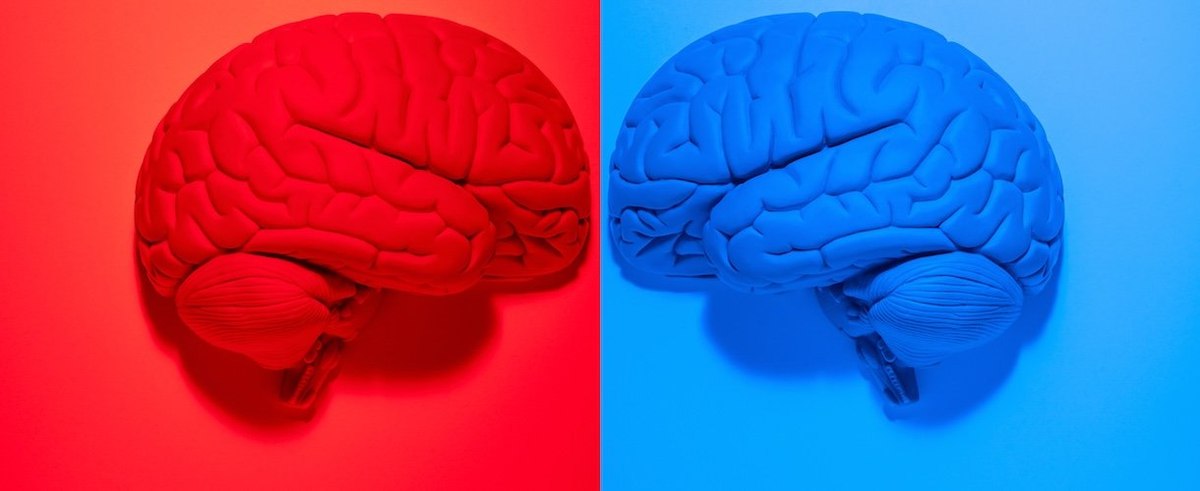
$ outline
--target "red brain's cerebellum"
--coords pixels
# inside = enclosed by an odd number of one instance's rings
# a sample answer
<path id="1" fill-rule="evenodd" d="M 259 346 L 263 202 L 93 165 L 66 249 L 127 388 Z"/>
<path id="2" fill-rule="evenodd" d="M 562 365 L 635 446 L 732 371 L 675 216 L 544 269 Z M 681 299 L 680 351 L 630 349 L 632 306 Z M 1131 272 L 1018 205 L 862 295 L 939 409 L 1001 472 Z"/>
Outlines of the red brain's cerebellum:
<path id="1" fill-rule="evenodd" d="M 566 103 L 547 78 L 524 56 L 485 33 L 440 19 L 399 15 L 350 14 L 315 18 L 270 30 L 222 57 L 188 88 L 157 128 L 144 161 L 137 186 L 136 217 L 140 258 L 156 290 L 172 296 L 193 270 L 221 255 L 244 253 L 283 258 L 329 271 L 364 286 L 427 293 L 447 293 L 465 289 L 484 277 L 532 276 L 559 270 L 573 261 L 585 243 L 589 210 L 587 162 L 578 129 Z"/>

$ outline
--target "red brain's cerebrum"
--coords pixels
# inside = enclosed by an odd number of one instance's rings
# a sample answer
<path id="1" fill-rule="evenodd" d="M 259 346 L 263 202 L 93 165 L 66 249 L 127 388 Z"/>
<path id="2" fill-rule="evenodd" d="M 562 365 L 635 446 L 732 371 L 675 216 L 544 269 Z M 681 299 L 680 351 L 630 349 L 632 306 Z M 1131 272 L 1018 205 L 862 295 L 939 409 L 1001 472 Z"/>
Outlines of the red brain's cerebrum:
<path id="1" fill-rule="evenodd" d="M 290 369 L 283 388 L 287 401 L 307 406 L 336 370 L 343 340 L 352 339 L 370 317 L 382 289 L 441 295 L 466 289 L 481 279 L 538 276 L 568 267 L 584 248 L 588 227 L 589 203 L 587 159 L 571 111 L 549 80 L 527 59 L 507 45 L 479 31 L 439 19 L 399 15 L 351 14 L 316 18 L 272 29 L 225 55 L 197 79 L 173 105 L 156 130 L 139 174 L 135 212 L 139 257 L 155 290 L 174 298 L 181 319 L 196 335 L 213 345 L 245 355 L 267 369 Z"/>
<path id="2" fill-rule="evenodd" d="M 315 18 L 270 30 L 222 57 L 190 86 L 157 127 L 137 183 L 136 222 L 140 258 L 156 291 L 172 296 L 195 269 L 219 256 L 245 253 L 289 260 L 330 272 L 367 287 L 440 294 L 463 290 L 484 277 L 530 277 L 562 269 L 574 260 L 585 243 L 589 210 L 587 161 L 580 135 L 567 105 L 550 81 L 522 54 L 485 33 L 440 19 L 400 15 L 350 14 Z"/>

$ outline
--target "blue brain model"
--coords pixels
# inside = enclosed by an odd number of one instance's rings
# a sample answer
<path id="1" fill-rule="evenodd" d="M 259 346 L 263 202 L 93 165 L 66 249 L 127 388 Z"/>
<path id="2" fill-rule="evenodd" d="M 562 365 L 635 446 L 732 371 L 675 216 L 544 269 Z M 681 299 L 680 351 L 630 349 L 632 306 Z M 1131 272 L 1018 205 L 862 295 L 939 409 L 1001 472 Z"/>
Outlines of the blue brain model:
<path id="1" fill-rule="evenodd" d="M 1042 127 L 1012 89 L 978 57 L 927 28 L 881 16 L 844 13 L 778 15 L 755 19 L 719 30 L 686 47 L 661 67 L 645 85 L 625 116 L 612 158 L 609 204 L 614 247 L 632 266 L 669 276 L 714 276 L 736 289 L 767 292 L 819 286 L 828 312 L 845 332 L 860 339 L 860 352 L 899 403 L 915 397 L 900 368 L 925 366 L 996 337 L 1018 317 L 1024 295 L 1037 292 L 1046 284 L 1060 255 L 1063 208 L 1061 176 Z"/>

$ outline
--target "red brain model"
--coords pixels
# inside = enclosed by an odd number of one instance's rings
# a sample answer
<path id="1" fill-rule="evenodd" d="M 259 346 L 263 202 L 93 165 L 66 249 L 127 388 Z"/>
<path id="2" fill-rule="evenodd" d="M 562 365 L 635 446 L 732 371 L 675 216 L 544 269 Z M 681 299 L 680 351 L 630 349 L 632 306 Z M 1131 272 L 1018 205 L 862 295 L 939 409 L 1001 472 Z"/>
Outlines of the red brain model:
<path id="1" fill-rule="evenodd" d="M 437 295 L 461 291 L 486 278 L 530 277 L 560 270 L 572 263 L 586 242 L 589 208 L 587 159 L 570 109 L 549 80 L 522 54 L 485 33 L 441 19 L 402 15 L 347 14 L 315 18 L 271 29 L 222 57 L 190 86 L 157 127 L 139 175 L 135 208 L 139 255 L 153 287 L 162 295 L 174 295 L 182 320 L 201 337 L 217 346 L 243 353 L 269 369 L 309 366 L 302 379 L 327 376 L 335 362 L 341 339 L 351 338 L 366 320 L 380 288 Z M 312 390 L 321 380 L 301 380 L 301 390 Z"/>

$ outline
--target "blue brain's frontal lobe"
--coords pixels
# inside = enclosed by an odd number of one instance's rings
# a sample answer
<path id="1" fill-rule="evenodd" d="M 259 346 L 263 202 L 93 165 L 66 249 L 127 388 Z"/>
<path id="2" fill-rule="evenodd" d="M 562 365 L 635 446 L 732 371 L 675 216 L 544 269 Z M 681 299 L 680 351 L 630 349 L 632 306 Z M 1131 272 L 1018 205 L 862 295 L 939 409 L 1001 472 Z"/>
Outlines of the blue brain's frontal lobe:
<path id="1" fill-rule="evenodd" d="M 632 266 L 670 276 L 714 276 L 740 290 L 771 291 L 839 285 L 838 293 L 850 294 L 861 311 L 852 313 L 881 333 L 897 327 L 896 315 L 936 316 L 921 310 L 920 302 L 947 303 L 923 289 L 946 289 L 948 282 L 964 281 L 967 296 L 996 294 L 1000 299 L 1037 291 L 1047 282 L 1060 253 L 1063 207 L 1061 177 L 1041 124 L 1007 84 L 981 60 L 966 49 L 921 26 L 874 15 L 831 13 L 822 15 L 794 14 L 759 18 L 719 30 L 690 45 L 667 61 L 644 86 L 625 116 L 612 158 L 609 204 L 612 235 L 617 250 Z M 870 307 L 903 301 L 908 310 L 871 319 Z M 928 260 L 887 276 L 880 272 L 923 257 Z M 978 265 L 984 278 L 954 272 L 972 268 Z M 1014 312 L 1006 312 L 990 324 L 1011 323 Z M 982 281 L 995 287 L 979 293 L 969 289 Z M 918 360 L 924 353 L 900 353 L 896 353 Z"/>

